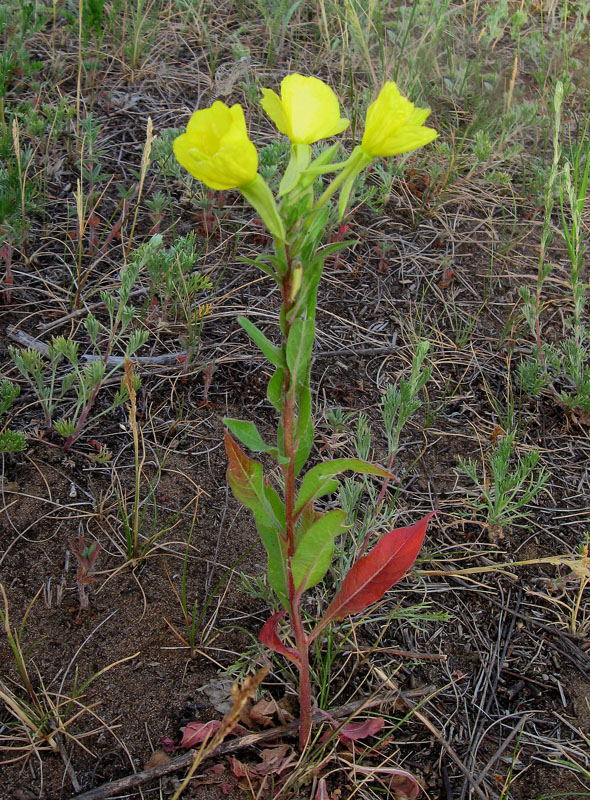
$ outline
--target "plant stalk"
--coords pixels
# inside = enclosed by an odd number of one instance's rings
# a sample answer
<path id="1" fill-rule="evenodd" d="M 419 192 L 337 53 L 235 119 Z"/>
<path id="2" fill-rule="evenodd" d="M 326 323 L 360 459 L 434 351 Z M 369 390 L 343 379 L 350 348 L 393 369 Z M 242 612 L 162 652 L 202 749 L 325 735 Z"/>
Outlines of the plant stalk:
<path id="1" fill-rule="evenodd" d="M 296 550 L 295 533 L 296 520 L 295 511 L 296 490 L 295 483 L 295 460 L 298 443 L 294 439 L 295 417 L 295 387 L 290 370 L 285 368 L 285 399 L 281 416 L 283 430 L 284 452 L 289 462 L 283 466 L 285 486 L 285 517 L 287 581 L 291 623 L 300 662 L 299 671 L 299 701 L 300 711 L 299 750 L 304 751 L 310 736 L 312 720 L 311 699 L 311 685 L 309 665 L 309 641 L 305 632 L 301 615 L 300 602 L 301 592 L 296 591 L 293 576 L 291 562 Z M 286 321 L 285 343 L 295 318 L 288 314 L 293 304 L 291 293 L 294 269 L 287 248 L 288 271 L 283 280 L 282 290 Z"/>

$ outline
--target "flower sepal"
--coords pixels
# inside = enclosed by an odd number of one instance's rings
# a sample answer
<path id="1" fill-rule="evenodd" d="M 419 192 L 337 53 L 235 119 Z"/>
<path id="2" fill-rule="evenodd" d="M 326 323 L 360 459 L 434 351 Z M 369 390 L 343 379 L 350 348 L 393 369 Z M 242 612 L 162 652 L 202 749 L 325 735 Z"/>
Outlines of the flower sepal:
<path id="1" fill-rule="evenodd" d="M 338 142 L 325 150 L 306 168 L 302 174 L 301 183 L 301 188 L 307 188 L 316 179 L 318 175 L 327 174 L 341 170 L 346 165 L 347 161 L 338 162 L 334 162 L 333 159 L 340 146 Z"/>
<path id="2" fill-rule="evenodd" d="M 341 221 L 346 212 L 352 189 L 355 181 L 358 176 L 371 162 L 374 158 L 363 150 L 361 146 L 357 146 L 353 150 L 344 171 L 338 177 L 343 179 L 342 185 L 340 192 L 338 207 L 339 218 Z"/>
<path id="3" fill-rule="evenodd" d="M 307 169 L 311 160 L 311 146 L 304 143 L 295 143 L 291 145 L 290 154 L 290 159 L 286 170 L 280 184 L 278 194 L 279 198 L 293 190 L 297 185 L 303 172 Z"/>
<path id="4" fill-rule="evenodd" d="M 254 180 L 247 184 L 239 187 L 241 193 L 249 203 L 257 212 L 276 242 L 282 245 L 285 240 L 285 231 L 283 222 L 271 190 L 260 174 L 256 174 Z"/>

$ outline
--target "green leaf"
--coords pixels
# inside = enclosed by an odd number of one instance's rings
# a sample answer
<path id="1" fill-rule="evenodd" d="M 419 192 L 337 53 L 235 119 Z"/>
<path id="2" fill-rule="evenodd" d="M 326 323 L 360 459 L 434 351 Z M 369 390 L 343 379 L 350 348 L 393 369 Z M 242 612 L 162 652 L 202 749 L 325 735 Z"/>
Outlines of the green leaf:
<path id="1" fill-rule="evenodd" d="M 268 561 L 267 569 L 269 582 L 283 604 L 288 610 L 288 595 L 285 571 L 285 562 L 283 546 L 280 533 L 284 531 L 285 521 L 284 507 L 275 490 L 269 484 L 265 484 L 264 491 L 268 505 L 273 509 L 273 520 L 259 510 L 254 512 L 256 526 L 267 553 Z"/>
<path id="2" fill-rule="evenodd" d="M 246 263 L 256 267 L 260 269 L 266 274 L 273 278 L 278 284 L 279 282 L 276 272 L 269 266 L 268 266 L 262 258 L 255 259 L 251 259 L 244 257 L 242 257 L 237 260 L 242 263 Z"/>
<path id="3" fill-rule="evenodd" d="M 284 506 L 274 488 L 265 481 L 261 464 L 249 458 L 226 431 L 225 442 L 229 463 L 227 474 L 228 481 L 236 498 L 253 511 L 258 531 L 267 552 L 269 580 L 284 604 L 287 597 L 284 572 L 284 564 L 282 539 L 285 532 L 285 513 Z"/>
<path id="4" fill-rule="evenodd" d="M 20 387 L 7 379 L 3 379 L 0 388 L 0 415 L 4 414 L 10 407 L 19 395 L 20 393 Z"/>
<path id="5" fill-rule="evenodd" d="M 323 235 L 326 230 L 330 213 L 330 206 L 327 204 L 318 210 L 316 209 L 311 225 L 309 226 L 308 235 L 311 240 L 316 239 Z"/>
<path id="6" fill-rule="evenodd" d="M 282 350 L 271 343 L 259 329 L 245 317 L 239 317 L 238 322 L 270 362 L 277 367 L 285 367 L 285 362 Z"/>
<path id="7" fill-rule="evenodd" d="M 322 518 L 323 514 L 314 508 L 313 502 L 306 505 L 303 509 L 296 524 L 295 538 L 296 542 L 296 547 L 306 533 L 318 520 Z"/>
<path id="8" fill-rule="evenodd" d="M 287 342 L 286 352 L 287 364 L 291 373 L 292 381 L 295 386 L 306 387 L 309 366 L 315 333 L 315 325 L 312 319 L 303 320 L 299 318 L 294 321 L 290 330 Z"/>
<path id="9" fill-rule="evenodd" d="M 244 421 L 231 418 L 223 418 L 223 422 L 238 439 L 251 450 L 255 452 L 271 452 L 276 449 L 265 443 L 253 422 Z"/>
<path id="10" fill-rule="evenodd" d="M 284 386 L 285 374 L 283 368 L 277 368 L 270 380 L 267 389 L 267 398 L 276 410 L 280 412 L 282 408 L 282 395 Z"/>
<path id="11" fill-rule="evenodd" d="M 340 192 L 339 203 L 339 219 L 341 220 L 345 214 L 352 189 L 358 173 L 352 172 L 346 179 L 343 184 Z"/>
<path id="12" fill-rule="evenodd" d="M 27 448 L 25 436 L 22 432 L 17 432 L 10 429 L 5 429 L 0 435 L 0 453 L 14 453 L 23 451 Z"/>
<path id="13" fill-rule="evenodd" d="M 323 248 L 320 253 L 321 257 L 324 258 L 329 255 L 337 253 L 347 248 L 360 243 L 360 240 L 356 239 L 350 239 L 330 244 Z"/>
<path id="14" fill-rule="evenodd" d="M 314 437 L 314 431 L 313 420 L 311 414 L 311 396 L 308 385 L 301 390 L 298 398 L 299 404 L 296 437 L 297 448 L 295 460 L 295 475 L 297 476 L 306 462 L 313 445 Z"/>
<path id="15" fill-rule="evenodd" d="M 314 440 L 314 431 L 313 422 L 310 417 L 307 421 L 303 430 L 299 435 L 299 437 L 294 465 L 295 469 L 295 476 L 298 475 L 305 464 L 308 458 L 312 448 Z"/>
<path id="16" fill-rule="evenodd" d="M 262 465 L 245 454 L 233 439 L 227 431 L 225 437 L 225 446 L 229 461 L 227 473 L 228 481 L 236 498 L 252 511 L 263 513 L 272 519 L 274 515 L 264 490 L 264 481 Z"/>
<path id="17" fill-rule="evenodd" d="M 334 538 L 345 530 L 346 511 L 336 510 L 327 513 L 311 526 L 307 532 L 302 536 L 291 563 L 295 588 L 299 589 L 305 580 L 304 589 L 308 589 L 316 584 L 323 578 L 331 563 L 334 545 Z"/>
<path id="18" fill-rule="evenodd" d="M 275 457 L 281 463 L 288 463 L 288 459 L 279 456 L 277 448 L 266 444 L 262 438 L 254 423 L 230 418 L 224 418 L 223 422 L 238 439 L 251 450 L 255 452 L 264 452 L 269 453 Z"/>
<path id="19" fill-rule="evenodd" d="M 284 174 L 279 187 L 278 196 L 279 198 L 291 191 L 296 185 L 303 171 L 309 166 L 311 157 L 311 145 L 296 143 L 291 145 L 291 151 L 290 160 Z"/>
<path id="20" fill-rule="evenodd" d="M 76 429 L 75 422 L 73 419 L 63 418 L 54 422 L 54 425 L 56 432 L 64 438 L 67 438 L 75 433 Z"/>
<path id="21" fill-rule="evenodd" d="M 351 470 L 359 474 L 365 474 L 374 475 L 395 480 L 395 476 L 383 468 L 354 458 L 342 458 L 320 464 L 309 471 L 303 479 L 298 496 L 295 512 L 297 513 L 310 501 L 328 493 L 326 487 L 338 482 L 333 480 L 335 476 L 347 470 Z"/>

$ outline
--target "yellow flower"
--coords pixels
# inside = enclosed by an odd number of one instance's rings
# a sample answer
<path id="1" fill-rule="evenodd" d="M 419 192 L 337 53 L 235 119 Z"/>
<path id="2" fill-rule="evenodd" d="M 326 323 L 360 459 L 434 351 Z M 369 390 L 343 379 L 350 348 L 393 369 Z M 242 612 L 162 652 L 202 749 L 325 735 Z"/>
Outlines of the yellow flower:
<path id="1" fill-rule="evenodd" d="M 437 132 L 423 124 L 431 112 L 427 109 L 416 108 L 413 103 L 402 95 L 394 82 L 389 81 L 385 83 L 378 97 L 368 108 L 366 118 L 364 135 L 360 146 L 366 155 L 373 157 L 396 155 L 414 150 L 427 144 L 438 136 Z"/>
<path id="2" fill-rule="evenodd" d="M 261 102 L 263 108 L 275 124 L 280 132 L 288 136 L 292 143 L 309 145 L 317 141 L 340 133 L 349 125 L 349 121 L 340 117 L 340 109 L 338 99 L 330 87 L 315 77 L 306 77 L 296 73 L 286 76 L 281 83 L 281 98 L 273 90 L 262 89 L 263 96 Z"/>
<path id="3" fill-rule="evenodd" d="M 180 164 L 193 176 L 214 190 L 225 190 L 241 187 L 250 183 L 256 178 L 258 166 L 258 157 L 255 147 L 248 137 L 243 110 L 239 103 L 229 107 L 219 100 L 209 108 L 195 111 L 188 124 L 186 132 L 175 138 L 173 146 L 175 155 Z"/>

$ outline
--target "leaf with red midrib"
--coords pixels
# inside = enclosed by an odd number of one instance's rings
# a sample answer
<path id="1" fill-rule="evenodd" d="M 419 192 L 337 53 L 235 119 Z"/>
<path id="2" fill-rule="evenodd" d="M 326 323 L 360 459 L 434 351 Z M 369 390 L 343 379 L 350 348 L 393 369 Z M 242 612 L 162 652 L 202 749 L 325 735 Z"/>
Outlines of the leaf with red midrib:
<path id="1" fill-rule="evenodd" d="M 280 639 L 277 630 L 279 621 L 285 616 L 287 611 L 283 610 L 271 616 L 264 625 L 259 634 L 259 640 L 273 651 L 283 655 L 300 667 L 300 661 L 298 651 L 294 648 L 287 648 Z"/>
<path id="2" fill-rule="evenodd" d="M 393 530 L 383 536 L 374 548 L 355 562 L 345 577 L 340 589 L 329 606 L 324 616 L 313 633 L 314 638 L 328 623 L 363 611 L 369 606 L 381 599 L 388 590 L 403 577 L 413 564 L 422 546 L 428 522 L 437 511 L 433 511 L 412 526 Z"/>

